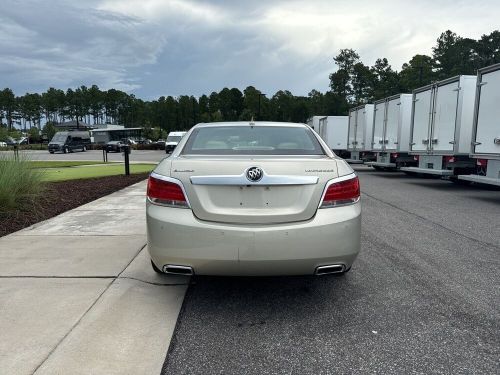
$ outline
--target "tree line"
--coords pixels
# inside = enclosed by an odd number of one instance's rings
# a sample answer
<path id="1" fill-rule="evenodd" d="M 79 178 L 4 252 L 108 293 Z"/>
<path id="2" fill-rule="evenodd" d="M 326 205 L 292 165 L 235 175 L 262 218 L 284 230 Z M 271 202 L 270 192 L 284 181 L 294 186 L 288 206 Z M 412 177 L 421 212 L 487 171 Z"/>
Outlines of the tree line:
<path id="1" fill-rule="evenodd" d="M 162 96 L 156 100 L 146 101 L 116 89 L 102 90 L 96 85 L 65 90 L 50 88 L 44 93 L 28 93 L 17 97 L 9 87 L 0 91 L 0 129 L 6 133 L 15 129 L 40 129 L 42 123 L 52 124 L 72 120 L 79 123 L 96 124 L 112 123 L 133 127 L 143 127 L 148 135 L 154 127 L 161 131 L 186 130 L 198 122 L 250 120 L 305 122 L 311 115 L 346 115 L 350 107 L 383 98 L 395 94 L 407 92 L 435 81 L 461 74 L 475 74 L 478 68 L 500 62 L 500 31 L 496 30 L 476 40 L 462 37 L 448 30 L 439 36 L 430 56 L 417 54 L 398 71 L 393 69 L 386 58 L 378 58 L 372 66 L 365 65 L 356 51 L 352 49 L 342 49 L 333 59 L 337 69 L 330 76 L 330 90 L 324 93 L 313 90 L 306 96 L 296 96 L 286 90 L 280 90 L 269 97 L 253 86 L 249 86 L 241 92 L 238 88 L 227 88 L 197 98 L 191 95 L 171 96 Z"/>

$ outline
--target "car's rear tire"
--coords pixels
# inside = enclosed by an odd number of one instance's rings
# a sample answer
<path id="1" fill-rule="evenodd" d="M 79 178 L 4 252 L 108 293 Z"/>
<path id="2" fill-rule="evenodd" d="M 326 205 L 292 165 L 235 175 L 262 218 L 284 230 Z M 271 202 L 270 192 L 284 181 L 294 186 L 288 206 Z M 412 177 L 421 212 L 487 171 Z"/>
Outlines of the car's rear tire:
<path id="1" fill-rule="evenodd" d="M 50 154 L 54 154 L 54 151 L 49 151 Z"/>
<path id="2" fill-rule="evenodd" d="M 83 146 L 82 150 L 83 152 L 87 151 L 87 150 L 86 146 Z"/>
<path id="3" fill-rule="evenodd" d="M 68 148 L 64 148 L 63 151 L 64 154 L 68 153 Z"/>
<path id="4" fill-rule="evenodd" d="M 156 273 L 163 274 L 163 272 L 156 266 L 152 260 L 151 259 L 151 264 L 153 269 Z"/>

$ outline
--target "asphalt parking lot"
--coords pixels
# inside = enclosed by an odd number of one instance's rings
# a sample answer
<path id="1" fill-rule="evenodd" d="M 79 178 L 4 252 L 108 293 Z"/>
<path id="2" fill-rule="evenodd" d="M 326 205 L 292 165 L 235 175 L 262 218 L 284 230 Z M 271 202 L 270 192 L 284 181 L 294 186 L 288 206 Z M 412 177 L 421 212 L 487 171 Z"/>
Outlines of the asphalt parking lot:
<path id="1" fill-rule="evenodd" d="M 163 374 L 274 374 L 401 373 L 490 374 L 499 373 L 500 333 L 500 191 L 475 187 L 458 186 L 446 181 L 408 177 L 401 173 L 376 172 L 366 167 L 356 167 L 361 178 L 363 210 L 362 251 L 351 271 L 343 277 L 245 278 L 194 278 L 188 290 L 163 369 Z"/>
<path id="2" fill-rule="evenodd" d="M 62 153 L 57 153 L 51 154 L 46 150 L 30 150 L 25 153 L 33 160 L 53 160 L 62 161 L 66 160 L 77 161 L 103 161 L 103 154 L 102 150 L 89 150 L 85 152 L 75 152 L 66 154 Z M 130 157 L 130 162 L 158 162 L 167 156 L 164 150 L 132 150 Z M 124 161 L 124 157 L 122 153 L 108 153 L 108 161 L 113 161 L 120 162 Z M 9 151 L 1 151 L 3 152 L 7 153 Z"/>

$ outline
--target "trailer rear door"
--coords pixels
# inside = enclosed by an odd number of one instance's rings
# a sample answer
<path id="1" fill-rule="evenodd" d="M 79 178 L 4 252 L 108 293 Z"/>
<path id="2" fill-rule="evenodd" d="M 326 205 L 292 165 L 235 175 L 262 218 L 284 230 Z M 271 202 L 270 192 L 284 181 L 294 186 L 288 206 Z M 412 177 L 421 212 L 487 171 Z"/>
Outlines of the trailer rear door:
<path id="1" fill-rule="evenodd" d="M 399 111 L 401 103 L 399 97 L 391 100 L 387 102 L 387 115 L 385 135 L 385 150 L 393 150 L 397 149 L 398 133 Z"/>
<path id="2" fill-rule="evenodd" d="M 374 111 L 374 120 L 373 143 L 372 147 L 374 151 L 378 151 L 383 149 L 384 135 L 385 111 L 386 101 L 375 104 Z"/>
<path id="3" fill-rule="evenodd" d="M 435 93 L 434 121 L 432 129 L 432 150 L 437 151 L 447 151 L 452 152 L 454 148 L 458 101 L 459 81 L 455 81 L 438 87 Z"/>
<path id="4" fill-rule="evenodd" d="M 477 143 L 474 148 L 474 153 L 481 154 L 495 154 L 500 155 L 500 69 L 482 74 L 480 78 L 479 105 L 477 114 L 476 141 Z"/>
<path id="5" fill-rule="evenodd" d="M 356 139 L 356 112 L 357 111 L 353 110 L 349 112 L 349 116 L 348 135 L 348 150 L 352 150 L 356 149 L 356 143 L 355 145 Z"/>
<path id="6" fill-rule="evenodd" d="M 356 116 L 356 149 L 363 149 L 364 147 L 363 142 L 365 131 L 365 109 L 366 108 L 362 107 L 356 110 L 357 115 Z"/>
<path id="7" fill-rule="evenodd" d="M 432 95 L 433 90 L 429 87 L 427 90 L 415 93 L 414 98 L 414 108 L 412 124 L 412 130 L 411 151 L 425 151 L 428 149 L 429 137 L 429 126 L 432 107 Z"/>

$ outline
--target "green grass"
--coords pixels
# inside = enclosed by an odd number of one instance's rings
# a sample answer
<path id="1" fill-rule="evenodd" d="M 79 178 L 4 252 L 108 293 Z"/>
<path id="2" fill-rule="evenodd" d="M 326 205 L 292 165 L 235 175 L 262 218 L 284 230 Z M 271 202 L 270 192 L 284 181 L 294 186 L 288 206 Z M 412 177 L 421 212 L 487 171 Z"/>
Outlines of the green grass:
<path id="1" fill-rule="evenodd" d="M 103 164 L 103 162 L 101 161 L 31 161 L 30 164 L 31 168 L 56 168 L 69 167 L 85 165 L 90 165 Z"/>
<path id="2" fill-rule="evenodd" d="M 108 165 L 96 166 L 66 167 L 59 168 L 43 169 L 43 180 L 50 182 L 100 177 L 118 175 L 124 175 L 124 164 L 106 164 Z M 154 164 L 130 164 L 130 174 L 147 173 L 152 171 L 156 165 Z"/>
<path id="3" fill-rule="evenodd" d="M 44 170 L 31 168 L 29 158 L 21 152 L 17 161 L 13 155 L 0 155 L 0 214 L 18 209 L 26 208 L 32 206 L 39 195 L 43 193 L 44 188 L 43 184 Z"/>

